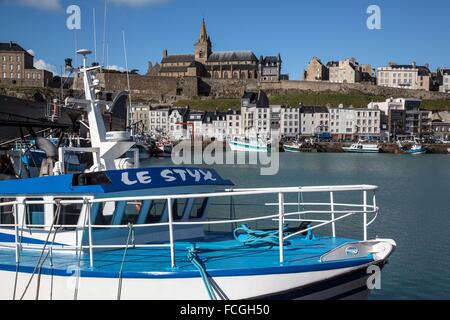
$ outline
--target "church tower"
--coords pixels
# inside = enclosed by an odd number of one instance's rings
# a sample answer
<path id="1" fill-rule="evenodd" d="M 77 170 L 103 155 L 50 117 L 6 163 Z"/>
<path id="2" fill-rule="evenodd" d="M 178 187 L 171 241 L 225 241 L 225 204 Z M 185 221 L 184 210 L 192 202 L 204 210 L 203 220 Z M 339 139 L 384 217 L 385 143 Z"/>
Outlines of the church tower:
<path id="1" fill-rule="evenodd" d="M 201 29 L 200 36 L 196 44 L 195 45 L 195 60 L 203 64 L 205 64 L 209 56 L 211 55 L 212 51 L 212 46 L 210 38 L 207 34 L 205 21 L 203 18 Z"/>

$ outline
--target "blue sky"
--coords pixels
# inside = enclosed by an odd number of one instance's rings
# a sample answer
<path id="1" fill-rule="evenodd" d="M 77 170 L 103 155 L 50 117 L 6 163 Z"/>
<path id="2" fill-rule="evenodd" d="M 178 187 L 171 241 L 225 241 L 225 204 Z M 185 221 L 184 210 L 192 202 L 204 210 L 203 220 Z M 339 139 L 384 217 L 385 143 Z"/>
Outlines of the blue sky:
<path id="1" fill-rule="evenodd" d="M 122 37 L 122 30 L 126 35 L 129 69 L 138 69 L 142 73 L 146 71 L 148 61 L 160 62 L 162 50 L 167 47 L 169 54 L 193 52 L 193 46 L 198 37 L 202 16 L 206 20 L 208 32 L 212 39 L 214 50 L 253 50 L 257 56 L 281 53 L 284 62 L 283 73 L 289 73 L 292 79 L 299 79 L 311 57 L 316 56 L 326 61 L 355 56 L 360 63 L 370 63 L 375 67 L 384 65 L 391 61 L 399 63 L 409 63 L 415 61 L 420 64 L 428 63 L 434 69 L 440 66 L 450 67 L 450 20 L 448 16 L 450 9 L 450 0 L 420 0 L 317 0 L 313 1 L 283 0 L 274 1 L 256 0 L 108 0 L 106 38 L 109 45 L 109 65 L 125 67 Z M 98 61 L 102 61 L 102 51 L 104 0 L 0 0 L 0 42 L 15 41 L 27 49 L 32 49 L 40 66 L 59 70 L 65 58 L 74 56 L 76 38 L 79 47 L 93 48 L 93 8 L 96 8 Z M 74 3 L 81 7 L 81 30 L 71 31 L 66 28 L 66 7 Z M 366 27 L 367 7 L 373 4 L 380 6 L 382 15 L 382 30 L 370 30 Z"/>

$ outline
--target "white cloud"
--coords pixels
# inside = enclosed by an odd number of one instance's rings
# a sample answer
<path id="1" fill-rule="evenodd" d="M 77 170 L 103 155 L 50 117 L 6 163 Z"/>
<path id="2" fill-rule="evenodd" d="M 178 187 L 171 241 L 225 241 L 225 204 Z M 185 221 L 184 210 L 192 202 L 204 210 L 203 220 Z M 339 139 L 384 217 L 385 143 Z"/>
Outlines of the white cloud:
<path id="1" fill-rule="evenodd" d="M 34 58 L 34 66 L 36 69 L 45 70 L 52 72 L 55 75 L 60 75 L 60 72 L 57 67 L 44 61 L 43 59 L 38 59 Z M 28 49 L 27 52 L 33 56 L 34 57 L 35 57 L 35 53 L 33 49 Z"/>
<path id="2" fill-rule="evenodd" d="M 109 65 L 111 66 L 107 66 L 106 69 L 111 70 L 123 72 L 127 70 L 126 69 L 122 67 L 120 67 L 116 65 Z"/>
<path id="3" fill-rule="evenodd" d="M 61 0 L 17 0 L 15 1 L 7 1 L 10 2 L 14 2 L 21 5 L 38 9 L 48 10 L 52 11 L 59 10 L 62 8 Z"/>
<path id="4" fill-rule="evenodd" d="M 34 59 L 34 66 L 36 69 L 45 70 L 52 72 L 55 75 L 59 75 L 60 73 L 57 67 L 44 61 L 43 59 Z"/>

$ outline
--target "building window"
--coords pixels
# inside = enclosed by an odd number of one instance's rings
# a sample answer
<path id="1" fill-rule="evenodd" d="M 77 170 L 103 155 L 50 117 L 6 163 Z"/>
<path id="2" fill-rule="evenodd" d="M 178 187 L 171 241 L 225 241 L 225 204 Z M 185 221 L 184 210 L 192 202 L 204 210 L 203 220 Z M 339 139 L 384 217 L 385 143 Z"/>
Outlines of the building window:
<path id="1" fill-rule="evenodd" d="M 6 72 L 3 72 L 2 75 L 3 79 L 6 79 Z"/>

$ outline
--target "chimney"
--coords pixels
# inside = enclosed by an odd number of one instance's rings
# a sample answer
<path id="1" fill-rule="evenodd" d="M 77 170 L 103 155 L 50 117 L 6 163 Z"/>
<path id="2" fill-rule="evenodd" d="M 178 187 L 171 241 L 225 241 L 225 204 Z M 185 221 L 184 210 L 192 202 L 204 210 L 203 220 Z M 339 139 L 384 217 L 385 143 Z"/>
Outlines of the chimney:
<path id="1" fill-rule="evenodd" d="M 163 58 L 166 58 L 168 55 L 168 51 L 169 50 L 165 49 L 163 51 L 162 57 L 163 55 Z"/>
<path id="2" fill-rule="evenodd" d="M 11 49 L 13 45 L 13 43 L 14 42 L 10 41 L 10 45 Z"/>
<path id="3" fill-rule="evenodd" d="M 412 65 L 415 69 L 417 65 L 415 61 L 413 61 L 412 64 Z"/>

